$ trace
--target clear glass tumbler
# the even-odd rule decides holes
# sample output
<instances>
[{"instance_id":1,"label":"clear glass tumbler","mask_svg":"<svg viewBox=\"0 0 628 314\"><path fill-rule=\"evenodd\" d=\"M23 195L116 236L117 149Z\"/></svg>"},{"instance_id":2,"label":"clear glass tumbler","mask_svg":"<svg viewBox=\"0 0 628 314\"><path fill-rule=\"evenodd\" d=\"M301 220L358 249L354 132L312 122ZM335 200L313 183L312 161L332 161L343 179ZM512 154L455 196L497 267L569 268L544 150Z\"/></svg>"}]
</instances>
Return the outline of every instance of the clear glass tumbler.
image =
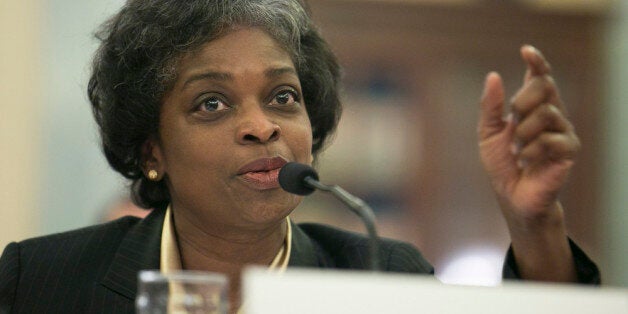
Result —
<instances>
[{"instance_id":1,"label":"clear glass tumbler","mask_svg":"<svg viewBox=\"0 0 628 314\"><path fill-rule=\"evenodd\" d=\"M180 271L164 274L157 270L146 270L138 273L138 292L136 300L136 309L138 314L195 313L226 314L228 309L227 287L228 285L226 276L216 273L196 271Z\"/></svg>"}]
</instances>

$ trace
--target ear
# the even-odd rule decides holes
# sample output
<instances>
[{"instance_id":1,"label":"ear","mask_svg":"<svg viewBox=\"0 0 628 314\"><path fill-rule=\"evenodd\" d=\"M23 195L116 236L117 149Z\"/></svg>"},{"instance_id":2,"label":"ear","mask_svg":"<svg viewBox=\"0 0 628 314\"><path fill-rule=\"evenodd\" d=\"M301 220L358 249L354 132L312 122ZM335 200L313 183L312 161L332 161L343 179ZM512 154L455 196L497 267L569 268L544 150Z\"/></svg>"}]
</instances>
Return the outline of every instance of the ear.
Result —
<instances>
[{"instance_id":1,"label":"ear","mask_svg":"<svg viewBox=\"0 0 628 314\"><path fill-rule=\"evenodd\" d=\"M152 181L160 181L164 177L165 173L165 164L163 155L163 151L158 140L153 137L149 137L142 146L142 163L141 163L143 172L146 178ZM152 178L149 176L149 172L152 170L156 171L157 175L156 177Z\"/></svg>"}]
</instances>

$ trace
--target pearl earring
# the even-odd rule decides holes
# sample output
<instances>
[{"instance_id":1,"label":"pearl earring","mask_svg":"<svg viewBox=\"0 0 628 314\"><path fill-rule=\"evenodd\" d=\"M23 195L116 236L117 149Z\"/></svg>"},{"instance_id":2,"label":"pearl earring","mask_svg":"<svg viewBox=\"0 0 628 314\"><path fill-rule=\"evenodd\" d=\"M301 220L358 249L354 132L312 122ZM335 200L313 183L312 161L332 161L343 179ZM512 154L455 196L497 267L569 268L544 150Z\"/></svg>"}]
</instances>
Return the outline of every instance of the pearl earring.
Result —
<instances>
[{"instance_id":1,"label":"pearl earring","mask_svg":"<svg viewBox=\"0 0 628 314\"><path fill-rule=\"evenodd\" d=\"M149 170L147 175L150 180L155 181L158 177L158 172L156 170L152 169L150 170Z\"/></svg>"}]
</instances>

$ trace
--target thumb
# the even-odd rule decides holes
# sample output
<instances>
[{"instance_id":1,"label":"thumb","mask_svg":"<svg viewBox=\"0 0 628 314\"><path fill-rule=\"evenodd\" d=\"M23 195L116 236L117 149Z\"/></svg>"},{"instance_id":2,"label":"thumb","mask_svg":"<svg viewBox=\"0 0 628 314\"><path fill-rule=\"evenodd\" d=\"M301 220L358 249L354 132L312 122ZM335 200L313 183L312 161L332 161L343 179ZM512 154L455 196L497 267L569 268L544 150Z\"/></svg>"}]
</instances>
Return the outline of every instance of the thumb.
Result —
<instances>
[{"instance_id":1,"label":"thumb","mask_svg":"<svg viewBox=\"0 0 628 314\"><path fill-rule=\"evenodd\" d=\"M481 98L480 107L481 113L478 128L478 133L481 141L482 140L486 139L502 131L505 126L505 123L502 116L503 115L504 101L504 91L502 79L498 73L494 72L490 72L486 77L484 86L484 90Z\"/></svg>"}]
</instances>

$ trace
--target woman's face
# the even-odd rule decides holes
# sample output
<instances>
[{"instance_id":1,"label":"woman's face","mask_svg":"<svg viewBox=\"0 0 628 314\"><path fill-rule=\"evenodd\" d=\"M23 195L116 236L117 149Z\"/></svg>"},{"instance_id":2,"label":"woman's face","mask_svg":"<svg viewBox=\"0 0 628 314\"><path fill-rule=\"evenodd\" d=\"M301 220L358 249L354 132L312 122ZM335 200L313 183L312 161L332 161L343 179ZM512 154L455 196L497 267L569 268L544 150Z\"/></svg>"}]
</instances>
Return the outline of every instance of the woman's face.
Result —
<instances>
[{"instance_id":1,"label":"woman's face","mask_svg":"<svg viewBox=\"0 0 628 314\"><path fill-rule=\"evenodd\" d=\"M226 226L257 227L278 222L291 212L299 203L299 197L283 191L278 185L277 176L279 168L287 161L311 164L312 131L302 96L301 85L291 58L271 37L261 30L253 28L240 28L206 44L197 52L186 56L180 61L174 86L164 97L160 115L159 138L152 141L152 160L165 177L171 196L173 209L201 223Z\"/></svg>"}]
</instances>

